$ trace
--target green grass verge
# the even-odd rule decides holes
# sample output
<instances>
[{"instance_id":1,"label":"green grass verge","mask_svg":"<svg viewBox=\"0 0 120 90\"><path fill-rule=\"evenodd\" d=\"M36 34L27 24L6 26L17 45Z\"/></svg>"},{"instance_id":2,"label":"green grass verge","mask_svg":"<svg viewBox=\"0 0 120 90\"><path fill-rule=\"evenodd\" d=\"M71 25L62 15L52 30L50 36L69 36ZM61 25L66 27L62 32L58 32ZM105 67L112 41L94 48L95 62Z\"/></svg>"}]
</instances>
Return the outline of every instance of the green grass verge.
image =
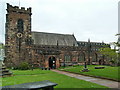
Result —
<instances>
[{"instance_id":1,"label":"green grass verge","mask_svg":"<svg viewBox=\"0 0 120 90\"><path fill-rule=\"evenodd\" d=\"M43 70L36 69L32 71L30 70L26 70L22 71L18 70L12 70L12 71L14 74L14 76L2 78L2 86L11 85L20 84L22 83L33 82L47 80L49 80L53 82L59 84L54 88L109 88L107 87L93 83L82 80L77 79L72 77L69 77L65 75L59 74L55 72L44 70Z\"/></svg>"},{"instance_id":2,"label":"green grass verge","mask_svg":"<svg viewBox=\"0 0 120 90\"><path fill-rule=\"evenodd\" d=\"M58 68L61 70L73 72L81 74L89 75L94 76L104 77L103 78L105 77L106 78L108 78L116 80L120 80L120 77L118 77L118 73L119 75L118 70L119 67L103 66L106 67L103 69L94 69L95 66L98 67L98 66L102 66L102 65L87 65L87 68L91 71L87 72L81 72L81 71L84 67L85 66L80 66L72 67L74 66L67 67L63 68L65 67Z\"/></svg>"}]
</instances>

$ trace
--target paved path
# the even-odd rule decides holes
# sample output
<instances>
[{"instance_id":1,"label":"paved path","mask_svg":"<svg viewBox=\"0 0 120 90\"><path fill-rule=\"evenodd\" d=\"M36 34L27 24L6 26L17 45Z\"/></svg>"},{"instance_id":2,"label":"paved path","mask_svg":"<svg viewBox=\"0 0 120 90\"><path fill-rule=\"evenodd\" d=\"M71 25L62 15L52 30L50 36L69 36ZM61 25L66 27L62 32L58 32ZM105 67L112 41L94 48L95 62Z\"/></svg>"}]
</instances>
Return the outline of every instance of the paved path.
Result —
<instances>
[{"instance_id":1,"label":"paved path","mask_svg":"<svg viewBox=\"0 0 120 90\"><path fill-rule=\"evenodd\" d=\"M81 75L76 74L63 71L56 70L52 70L52 71L57 72L61 74L62 74L72 77L83 80L87 81L101 85L106 86L110 88L118 88L118 85L120 90L120 82L118 83L119 82L109 80L97 78L87 76Z\"/></svg>"}]
</instances>

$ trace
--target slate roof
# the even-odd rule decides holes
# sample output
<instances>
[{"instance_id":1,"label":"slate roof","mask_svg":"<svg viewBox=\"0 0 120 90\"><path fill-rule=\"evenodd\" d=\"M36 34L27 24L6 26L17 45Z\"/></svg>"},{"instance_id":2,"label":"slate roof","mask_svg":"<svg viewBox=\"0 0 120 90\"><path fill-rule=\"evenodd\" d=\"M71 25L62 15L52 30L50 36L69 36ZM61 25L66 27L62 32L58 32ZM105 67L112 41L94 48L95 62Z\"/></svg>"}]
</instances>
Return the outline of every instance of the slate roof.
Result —
<instances>
[{"instance_id":1,"label":"slate roof","mask_svg":"<svg viewBox=\"0 0 120 90\"><path fill-rule=\"evenodd\" d=\"M58 42L58 45L63 46L74 46L72 45L78 46L76 39L74 36L75 35L65 34L60 34L52 33L38 32L32 32L32 39L34 40L34 44L39 45L57 45Z\"/></svg>"},{"instance_id":2,"label":"slate roof","mask_svg":"<svg viewBox=\"0 0 120 90\"><path fill-rule=\"evenodd\" d=\"M92 45L110 45L103 42L90 42L91 46ZM86 46L89 42L83 41L77 41L78 45L81 46L81 45L86 44Z\"/></svg>"}]
</instances>

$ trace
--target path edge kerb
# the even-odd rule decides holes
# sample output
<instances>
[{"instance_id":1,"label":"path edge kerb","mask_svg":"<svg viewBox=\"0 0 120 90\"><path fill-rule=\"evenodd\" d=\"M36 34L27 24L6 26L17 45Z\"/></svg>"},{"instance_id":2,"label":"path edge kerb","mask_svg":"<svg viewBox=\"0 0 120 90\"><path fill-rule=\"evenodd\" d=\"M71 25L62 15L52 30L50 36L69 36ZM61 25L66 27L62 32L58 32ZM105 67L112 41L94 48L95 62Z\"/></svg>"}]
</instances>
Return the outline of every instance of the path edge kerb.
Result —
<instances>
[{"instance_id":1,"label":"path edge kerb","mask_svg":"<svg viewBox=\"0 0 120 90\"><path fill-rule=\"evenodd\" d=\"M75 74L86 76L97 78L109 80L114 81L120 82L120 80L117 80L109 78L97 76L89 75L79 73L67 71L61 70L56 69L59 71L62 71Z\"/></svg>"}]
</instances>

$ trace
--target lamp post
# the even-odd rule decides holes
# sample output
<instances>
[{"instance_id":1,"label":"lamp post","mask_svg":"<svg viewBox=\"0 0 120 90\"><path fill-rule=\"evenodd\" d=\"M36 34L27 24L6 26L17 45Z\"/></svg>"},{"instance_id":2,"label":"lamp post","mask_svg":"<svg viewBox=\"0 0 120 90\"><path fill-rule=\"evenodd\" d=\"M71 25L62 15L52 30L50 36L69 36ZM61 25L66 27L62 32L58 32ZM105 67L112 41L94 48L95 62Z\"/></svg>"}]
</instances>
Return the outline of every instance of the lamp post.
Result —
<instances>
[{"instance_id":1,"label":"lamp post","mask_svg":"<svg viewBox=\"0 0 120 90\"><path fill-rule=\"evenodd\" d=\"M91 48L90 39L88 39L88 48L87 46L88 52L88 65L90 65L90 56Z\"/></svg>"},{"instance_id":2,"label":"lamp post","mask_svg":"<svg viewBox=\"0 0 120 90\"><path fill-rule=\"evenodd\" d=\"M63 65L65 68L65 58L64 61L64 65Z\"/></svg>"},{"instance_id":3,"label":"lamp post","mask_svg":"<svg viewBox=\"0 0 120 90\"><path fill-rule=\"evenodd\" d=\"M87 67L86 60L84 63L84 70L83 68L82 72L88 72L89 71Z\"/></svg>"},{"instance_id":4,"label":"lamp post","mask_svg":"<svg viewBox=\"0 0 120 90\"><path fill-rule=\"evenodd\" d=\"M85 60L84 68L86 69L87 67L86 62Z\"/></svg>"},{"instance_id":5,"label":"lamp post","mask_svg":"<svg viewBox=\"0 0 120 90\"><path fill-rule=\"evenodd\" d=\"M88 52L88 65L90 65L90 54L91 48L90 39L88 39L88 44L87 48ZM84 65L84 70L83 68L82 72L88 72L89 70L87 68L87 64L85 60Z\"/></svg>"}]
</instances>

